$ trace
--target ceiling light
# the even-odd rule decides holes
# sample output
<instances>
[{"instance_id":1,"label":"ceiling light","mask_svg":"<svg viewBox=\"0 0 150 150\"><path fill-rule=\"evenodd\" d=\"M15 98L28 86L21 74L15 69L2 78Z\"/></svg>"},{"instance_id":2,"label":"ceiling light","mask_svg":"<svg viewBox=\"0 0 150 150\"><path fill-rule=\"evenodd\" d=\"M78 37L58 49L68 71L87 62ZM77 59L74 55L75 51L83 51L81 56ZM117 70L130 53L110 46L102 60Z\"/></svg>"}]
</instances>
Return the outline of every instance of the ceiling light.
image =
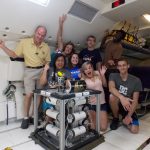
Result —
<instances>
[{"instance_id":1,"label":"ceiling light","mask_svg":"<svg viewBox=\"0 0 150 150\"><path fill-rule=\"evenodd\" d=\"M150 23L150 15L148 14L147 14L142 15L146 18L145 19L149 21Z\"/></svg>"},{"instance_id":2,"label":"ceiling light","mask_svg":"<svg viewBox=\"0 0 150 150\"><path fill-rule=\"evenodd\" d=\"M47 7L49 3L50 0L28 0L39 5Z\"/></svg>"},{"instance_id":3,"label":"ceiling light","mask_svg":"<svg viewBox=\"0 0 150 150\"><path fill-rule=\"evenodd\" d=\"M7 37L7 34L3 34L3 37Z\"/></svg>"}]
</instances>

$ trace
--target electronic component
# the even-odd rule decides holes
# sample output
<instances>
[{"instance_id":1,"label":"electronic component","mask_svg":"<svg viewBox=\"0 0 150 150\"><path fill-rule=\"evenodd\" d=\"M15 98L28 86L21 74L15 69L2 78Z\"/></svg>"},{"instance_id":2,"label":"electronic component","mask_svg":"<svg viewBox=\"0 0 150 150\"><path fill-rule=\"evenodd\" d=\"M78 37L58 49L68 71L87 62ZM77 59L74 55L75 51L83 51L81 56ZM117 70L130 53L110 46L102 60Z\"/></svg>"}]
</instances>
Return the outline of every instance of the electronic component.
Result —
<instances>
[{"instance_id":1,"label":"electronic component","mask_svg":"<svg viewBox=\"0 0 150 150\"><path fill-rule=\"evenodd\" d=\"M54 106L59 104L59 101L55 98L51 97L47 97L49 98L46 98L46 102L49 104L54 105Z\"/></svg>"},{"instance_id":2,"label":"electronic component","mask_svg":"<svg viewBox=\"0 0 150 150\"><path fill-rule=\"evenodd\" d=\"M73 128L73 129L68 131L68 134L69 138L73 138L83 134L86 133L86 128L83 126L78 126L80 127Z\"/></svg>"},{"instance_id":3,"label":"electronic component","mask_svg":"<svg viewBox=\"0 0 150 150\"><path fill-rule=\"evenodd\" d=\"M51 134L55 136L59 136L60 130L60 129L55 126L51 124L47 124L49 125L46 125L46 131L47 131Z\"/></svg>"},{"instance_id":4,"label":"electronic component","mask_svg":"<svg viewBox=\"0 0 150 150\"><path fill-rule=\"evenodd\" d=\"M87 116L87 114L83 111L79 111L81 112L71 113L73 114L68 114L67 119L69 124L70 123L74 122L85 119Z\"/></svg>"},{"instance_id":5,"label":"electronic component","mask_svg":"<svg viewBox=\"0 0 150 150\"><path fill-rule=\"evenodd\" d=\"M58 112L55 110L51 109L47 109L46 111L46 115L49 117L50 117L59 121L59 112Z\"/></svg>"}]
</instances>

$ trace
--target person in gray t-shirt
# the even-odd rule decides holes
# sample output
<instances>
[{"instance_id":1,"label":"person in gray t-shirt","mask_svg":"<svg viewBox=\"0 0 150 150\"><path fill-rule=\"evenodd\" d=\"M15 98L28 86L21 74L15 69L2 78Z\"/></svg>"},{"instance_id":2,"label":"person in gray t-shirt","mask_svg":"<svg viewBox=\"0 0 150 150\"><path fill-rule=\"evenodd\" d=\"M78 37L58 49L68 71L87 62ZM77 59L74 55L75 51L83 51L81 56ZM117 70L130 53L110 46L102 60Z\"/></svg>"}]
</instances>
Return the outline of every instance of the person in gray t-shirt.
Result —
<instances>
[{"instance_id":1,"label":"person in gray t-shirt","mask_svg":"<svg viewBox=\"0 0 150 150\"><path fill-rule=\"evenodd\" d=\"M65 57L64 55L60 53L59 55L58 53L55 57L54 63L53 67L49 68L49 65L45 65L43 72L40 78L40 84L43 85L49 85L51 87L59 87L57 86L61 84L62 86L65 82L65 80L70 79L71 79L71 73L66 69L65 68Z\"/></svg>"},{"instance_id":2,"label":"person in gray t-shirt","mask_svg":"<svg viewBox=\"0 0 150 150\"><path fill-rule=\"evenodd\" d=\"M109 91L111 92L109 101L111 109L112 109L113 117L114 117L110 127L112 130L116 130L118 128L119 118L119 113L117 112L120 112L123 118L123 122L128 128L131 132L132 133L138 133L139 129L139 124L137 116L135 112L136 107L138 103L139 95L139 93L142 89L142 85L140 79L132 75L128 74L128 71L129 65L127 60L122 58L122 59L119 60L118 63L117 67L120 73L114 73L110 75L109 80Z\"/></svg>"}]
</instances>

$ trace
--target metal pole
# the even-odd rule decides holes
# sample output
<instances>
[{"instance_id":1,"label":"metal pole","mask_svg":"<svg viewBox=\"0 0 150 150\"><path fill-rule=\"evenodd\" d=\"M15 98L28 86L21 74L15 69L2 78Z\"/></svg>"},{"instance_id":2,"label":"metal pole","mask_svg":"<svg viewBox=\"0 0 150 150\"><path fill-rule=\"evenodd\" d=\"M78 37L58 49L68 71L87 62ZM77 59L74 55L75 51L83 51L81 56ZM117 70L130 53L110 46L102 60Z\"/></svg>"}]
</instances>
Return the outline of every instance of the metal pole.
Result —
<instances>
[{"instance_id":1,"label":"metal pole","mask_svg":"<svg viewBox=\"0 0 150 150\"><path fill-rule=\"evenodd\" d=\"M7 116L6 123L8 125L9 113L8 109L9 111L8 106L8 98L7 100L6 108L7 112Z\"/></svg>"},{"instance_id":2,"label":"metal pole","mask_svg":"<svg viewBox=\"0 0 150 150\"><path fill-rule=\"evenodd\" d=\"M96 109L96 130L98 133L99 135L100 133L100 94L97 94L96 97L97 97L97 101L96 106L97 104Z\"/></svg>"},{"instance_id":3,"label":"metal pole","mask_svg":"<svg viewBox=\"0 0 150 150\"><path fill-rule=\"evenodd\" d=\"M37 100L38 94L36 93L34 93L34 130L36 130L38 125L38 105Z\"/></svg>"},{"instance_id":4,"label":"metal pole","mask_svg":"<svg viewBox=\"0 0 150 150\"><path fill-rule=\"evenodd\" d=\"M60 119L59 117L60 121L60 135L59 139L60 137L59 142L59 146L60 148L58 149L63 150L65 149L65 100L60 100Z\"/></svg>"}]
</instances>

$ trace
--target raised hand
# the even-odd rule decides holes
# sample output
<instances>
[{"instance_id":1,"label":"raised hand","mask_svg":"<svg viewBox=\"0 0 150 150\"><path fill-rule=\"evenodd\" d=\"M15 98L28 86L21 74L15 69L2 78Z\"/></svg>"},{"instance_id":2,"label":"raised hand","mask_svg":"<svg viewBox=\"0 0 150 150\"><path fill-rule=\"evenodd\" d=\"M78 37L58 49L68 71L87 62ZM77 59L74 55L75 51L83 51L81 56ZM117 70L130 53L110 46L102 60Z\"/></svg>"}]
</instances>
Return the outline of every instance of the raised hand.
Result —
<instances>
[{"instance_id":1,"label":"raised hand","mask_svg":"<svg viewBox=\"0 0 150 150\"><path fill-rule=\"evenodd\" d=\"M59 18L59 25L63 25L63 24L65 21L67 17L67 16L68 15L64 14L60 17Z\"/></svg>"},{"instance_id":2,"label":"raised hand","mask_svg":"<svg viewBox=\"0 0 150 150\"><path fill-rule=\"evenodd\" d=\"M105 65L103 65L101 66L99 71L102 76L104 75L107 69Z\"/></svg>"},{"instance_id":3,"label":"raised hand","mask_svg":"<svg viewBox=\"0 0 150 150\"><path fill-rule=\"evenodd\" d=\"M6 46L5 45L4 41L0 40L0 48L4 49L2 48Z\"/></svg>"},{"instance_id":4,"label":"raised hand","mask_svg":"<svg viewBox=\"0 0 150 150\"><path fill-rule=\"evenodd\" d=\"M62 16L62 22L64 23L67 18L67 16L68 15L64 14Z\"/></svg>"},{"instance_id":5,"label":"raised hand","mask_svg":"<svg viewBox=\"0 0 150 150\"><path fill-rule=\"evenodd\" d=\"M108 64L111 66L114 66L115 64L114 60L108 60Z\"/></svg>"}]
</instances>

